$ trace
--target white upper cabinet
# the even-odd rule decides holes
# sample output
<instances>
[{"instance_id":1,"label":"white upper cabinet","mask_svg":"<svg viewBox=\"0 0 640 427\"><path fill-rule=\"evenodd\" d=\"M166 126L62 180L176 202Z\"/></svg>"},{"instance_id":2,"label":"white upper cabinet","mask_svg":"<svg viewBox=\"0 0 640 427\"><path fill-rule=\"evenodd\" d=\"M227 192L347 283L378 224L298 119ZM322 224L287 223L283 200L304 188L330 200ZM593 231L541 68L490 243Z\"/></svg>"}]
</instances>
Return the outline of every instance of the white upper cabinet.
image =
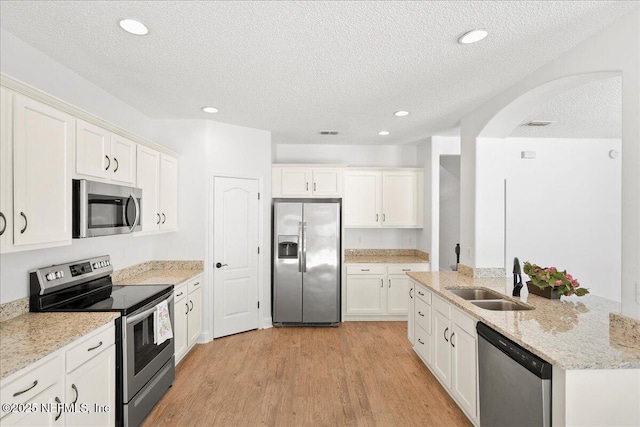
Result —
<instances>
[{"instance_id":1,"label":"white upper cabinet","mask_svg":"<svg viewBox=\"0 0 640 427\"><path fill-rule=\"evenodd\" d=\"M272 197L342 197L343 168L337 167L322 167L309 165L299 166L292 166L274 165L272 171Z\"/></svg>"},{"instance_id":2,"label":"white upper cabinet","mask_svg":"<svg viewBox=\"0 0 640 427\"><path fill-rule=\"evenodd\" d=\"M73 117L52 107L16 93L14 97L13 124L13 188L14 192L13 221L13 246L25 245L25 250L71 243L71 166L73 159L73 143L75 139L75 125Z\"/></svg>"},{"instance_id":3,"label":"white upper cabinet","mask_svg":"<svg viewBox=\"0 0 640 427\"><path fill-rule=\"evenodd\" d=\"M369 169L361 170L354 169L345 171L345 195L344 199L345 213L345 228L375 228L379 227L398 228L421 228L423 224L423 196L422 192L423 180L423 170L413 169L373 170Z\"/></svg>"},{"instance_id":4,"label":"white upper cabinet","mask_svg":"<svg viewBox=\"0 0 640 427\"><path fill-rule=\"evenodd\" d=\"M148 232L167 231L175 230L177 226L177 159L138 144L137 157L137 186L143 190L142 199L141 213L142 233Z\"/></svg>"},{"instance_id":5,"label":"white upper cabinet","mask_svg":"<svg viewBox=\"0 0 640 427\"><path fill-rule=\"evenodd\" d=\"M135 166L136 144L132 141L108 131L100 127L82 120L77 120L76 131L76 173L80 179L84 177L106 181L113 181L119 184L135 185Z\"/></svg>"},{"instance_id":6,"label":"white upper cabinet","mask_svg":"<svg viewBox=\"0 0 640 427\"><path fill-rule=\"evenodd\" d=\"M13 170L12 127L13 94L3 87L0 90L0 253L4 253L12 247L13 227Z\"/></svg>"}]
</instances>

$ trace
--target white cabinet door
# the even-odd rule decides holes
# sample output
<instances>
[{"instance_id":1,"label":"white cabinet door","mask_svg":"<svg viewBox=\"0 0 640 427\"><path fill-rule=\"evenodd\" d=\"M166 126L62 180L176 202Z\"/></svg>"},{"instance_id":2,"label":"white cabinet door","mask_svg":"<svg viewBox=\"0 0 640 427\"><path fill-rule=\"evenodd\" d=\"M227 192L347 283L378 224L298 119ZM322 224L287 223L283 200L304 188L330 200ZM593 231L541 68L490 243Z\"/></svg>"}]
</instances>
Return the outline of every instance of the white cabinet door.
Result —
<instances>
[{"instance_id":1,"label":"white cabinet door","mask_svg":"<svg viewBox=\"0 0 640 427\"><path fill-rule=\"evenodd\" d=\"M14 159L14 245L53 244L51 243L71 244L71 171L73 155L73 143L75 139L75 125L73 117L54 108L16 93L14 100L14 142L13 147Z\"/></svg>"},{"instance_id":2,"label":"white cabinet door","mask_svg":"<svg viewBox=\"0 0 640 427\"><path fill-rule=\"evenodd\" d=\"M342 169L316 168L312 169L313 194L314 196L327 197L331 196L336 197L342 196Z\"/></svg>"},{"instance_id":3,"label":"white cabinet door","mask_svg":"<svg viewBox=\"0 0 640 427\"><path fill-rule=\"evenodd\" d=\"M142 145L137 145L137 186L143 190L141 209L142 212L141 216L142 232L158 230L161 219L159 208L159 185L160 153Z\"/></svg>"},{"instance_id":4,"label":"white cabinet door","mask_svg":"<svg viewBox=\"0 0 640 427\"><path fill-rule=\"evenodd\" d=\"M197 288L188 293L188 306L189 310L188 317L188 345L190 346L196 343L200 335L202 328L202 292L201 288Z\"/></svg>"},{"instance_id":5,"label":"white cabinet door","mask_svg":"<svg viewBox=\"0 0 640 427\"><path fill-rule=\"evenodd\" d=\"M161 217L160 230L175 230L177 227L177 181L178 177L177 166L177 159L166 155L162 153L160 168L160 210L159 210Z\"/></svg>"},{"instance_id":6,"label":"white cabinet door","mask_svg":"<svg viewBox=\"0 0 640 427\"><path fill-rule=\"evenodd\" d=\"M0 253L4 253L11 249L12 245L13 227L13 168L12 131L13 93L8 92L4 87L0 87Z\"/></svg>"},{"instance_id":7,"label":"white cabinet door","mask_svg":"<svg viewBox=\"0 0 640 427\"><path fill-rule=\"evenodd\" d=\"M65 425L72 426L111 426L115 425L115 366L115 344L111 346L66 376L65 404L75 403L78 408L84 407L88 409L87 412L80 411L68 412L66 416Z\"/></svg>"},{"instance_id":8,"label":"white cabinet door","mask_svg":"<svg viewBox=\"0 0 640 427\"><path fill-rule=\"evenodd\" d=\"M382 225L387 226L403 226L414 227L418 225L418 173L411 171L386 171L382 173Z\"/></svg>"},{"instance_id":9,"label":"white cabinet door","mask_svg":"<svg viewBox=\"0 0 640 427\"><path fill-rule=\"evenodd\" d=\"M121 185L126 185L135 186L136 174L136 143L119 135L111 134L111 160L112 164L110 169L112 172L110 179Z\"/></svg>"},{"instance_id":10,"label":"white cabinet door","mask_svg":"<svg viewBox=\"0 0 640 427\"><path fill-rule=\"evenodd\" d=\"M409 298L407 297L409 290L409 278L405 275L389 275L387 280L388 284L387 295L387 314L409 314Z\"/></svg>"},{"instance_id":11,"label":"white cabinet door","mask_svg":"<svg viewBox=\"0 0 640 427\"><path fill-rule=\"evenodd\" d=\"M426 332L423 328L416 324L415 331L415 339L413 348L420 356L426 364L431 365L432 343L432 339L431 335Z\"/></svg>"},{"instance_id":12,"label":"white cabinet door","mask_svg":"<svg viewBox=\"0 0 640 427\"><path fill-rule=\"evenodd\" d=\"M111 175L111 172L115 166L110 151L110 132L93 124L77 119L76 122L76 173L106 179Z\"/></svg>"},{"instance_id":13,"label":"white cabinet door","mask_svg":"<svg viewBox=\"0 0 640 427\"><path fill-rule=\"evenodd\" d=\"M415 285L413 281L409 279L408 301L409 309L408 318L408 322L407 335L408 339L413 346L414 343L415 319L415 294L414 296L415 289Z\"/></svg>"},{"instance_id":14,"label":"white cabinet door","mask_svg":"<svg viewBox=\"0 0 640 427\"><path fill-rule=\"evenodd\" d=\"M360 275L356 276L347 276L346 314L383 314L386 310L386 300L385 302L386 292L384 286L384 276L375 276Z\"/></svg>"},{"instance_id":15,"label":"white cabinet door","mask_svg":"<svg viewBox=\"0 0 640 427\"><path fill-rule=\"evenodd\" d=\"M29 408L34 408L30 405L37 405L35 412L19 413L15 413L3 418L1 424L4 426L29 427L38 426L62 426L66 425L62 404L64 389L62 382L58 382L33 398L29 403Z\"/></svg>"},{"instance_id":16,"label":"white cabinet door","mask_svg":"<svg viewBox=\"0 0 640 427\"><path fill-rule=\"evenodd\" d=\"M311 185L312 175L312 170L309 168L302 167L298 168L281 168L281 194L286 197L297 196L310 196L312 193Z\"/></svg>"},{"instance_id":17,"label":"white cabinet door","mask_svg":"<svg viewBox=\"0 0 640 427\"><path fill-rule=\"evenodd\" d=\"M187 285L183 285L175 289L174 312L174 343L175 363L177 364L184 356L188 348L188 317L189 307L187 295Z\"/></svg>"},{"instance_id":18,"label":"white cabinet door","mask_svg":"<svg viewBox=\"0 0 640 427\"><path fill-rule=\"evenodd\" d=\"M477 348L476 337L470 334L453 322L450 342L452 349L452 379L451 390L455 399L472 418L477 417L477 381L478 375L476 361L477 363Z\"/></svg>"},{"instance_id":19,"label":"white cabinet door","mask_svg":"<svg viewBox=\"0 0 640 427\"><path fill-rule=\"evenodd\" d=\"M344 221L345 227L379 227L381 223L381 176L380 172L370 171L347 171L345 174L344 197Z\"/></svg>"},{"instance_id":20,"label":"white cabinet door","mask_svg":"<svg viewBox=\"0 0 640 427\"><path fill-rule=\"evenodd\" d=\"M433 342L434 346L433 361L432 369L446 387L450 389L451 383L451 347L449 342L451 331L451 327L450 320L439 311L434 309L432 310Z\"/></svg>"}]
</instances>

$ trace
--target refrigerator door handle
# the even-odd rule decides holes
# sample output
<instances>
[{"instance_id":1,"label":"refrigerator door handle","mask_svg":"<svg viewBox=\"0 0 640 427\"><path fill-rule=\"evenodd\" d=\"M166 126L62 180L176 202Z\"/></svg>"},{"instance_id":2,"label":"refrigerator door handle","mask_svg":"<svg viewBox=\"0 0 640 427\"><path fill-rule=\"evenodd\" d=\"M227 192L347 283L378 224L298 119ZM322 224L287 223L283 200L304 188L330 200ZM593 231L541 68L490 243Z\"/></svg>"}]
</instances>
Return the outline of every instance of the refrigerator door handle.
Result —
<instances>
[{"instance_id":1,"label":"refrigerator door handle","mask_svg":"<svg viewBox=\"0 0 640 427\"><path fill-rule=\"evenodd\" d=\"M306 272L306 260L307 255L306 234L306 230L307 224L306 222L302 222L302 254L303 258L302 271L303 273Z\"/></svg>"},{"instance_id":2,"label":"refrigerator door handle","mask_svg":"<svg viewBox=\"0 0 640 427\"><path fill-rule=\"evenodd\" d=\"M298 271L302 273L302 250L303 252L302 246L303 234L302 227L302 223L303 222L299 221L298 228L298 236L299 240L298 249Z\"/></svg>"}]
</instances>

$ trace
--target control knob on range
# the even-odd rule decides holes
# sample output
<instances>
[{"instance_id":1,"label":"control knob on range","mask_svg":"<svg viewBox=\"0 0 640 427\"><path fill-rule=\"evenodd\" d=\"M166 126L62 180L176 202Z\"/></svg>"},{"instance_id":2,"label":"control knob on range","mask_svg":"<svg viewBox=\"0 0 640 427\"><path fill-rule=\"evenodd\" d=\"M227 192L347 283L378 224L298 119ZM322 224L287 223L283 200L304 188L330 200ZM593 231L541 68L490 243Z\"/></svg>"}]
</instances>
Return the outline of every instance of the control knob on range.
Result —
<instances>
[{"instance_id":1,"label":"control knob on range","mask_svg":"<svg viewBox=\"0 0 640 427\"><path fill-rule=\"evenodd\" d=\"M93 268L95 269L99 268L99 266L97 262L94 262L92 265Z\"/></svg>"},{"instance_id":2,"label":"control knob on range","mask_svg":"<svg viewBox=\"0 0 640 427\"><path fill-rule=\"evenodd\" d=\"M53 273L49 273L45 275L46 280L49 281L54 280L55 278L55 274Z\"/></svg>"}]
</instances>

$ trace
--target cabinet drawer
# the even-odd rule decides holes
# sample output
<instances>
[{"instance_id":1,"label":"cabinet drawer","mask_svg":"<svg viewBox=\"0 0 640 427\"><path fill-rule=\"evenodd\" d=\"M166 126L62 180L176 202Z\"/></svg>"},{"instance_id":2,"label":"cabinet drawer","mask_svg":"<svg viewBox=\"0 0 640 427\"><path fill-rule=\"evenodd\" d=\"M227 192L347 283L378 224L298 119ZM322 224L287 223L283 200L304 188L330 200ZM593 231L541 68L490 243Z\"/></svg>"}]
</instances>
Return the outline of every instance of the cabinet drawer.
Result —
<instances>
[{"instance_id":1,"label":"cabinet drawer","mask_svg":"<svg viewBox=\"0 0 640 427\"><path fill-rule=\"evenodd\" d=\"M417 298L417 300L422 300L426 303L430 305L432 300L432 296L431 292L426 290L427 289L419 285L417 285L415 289L415 294Z\"/></svg>"},{"instance_id":2,"label":"cabinet drawer","mask_svg":"<svg viewBox=\"0 0 640 427\"><path fill-rule=\"evenodd\" d=\"M385 265L374 265L364 264L362 265L347 265L347 275L355 275L357 274L362 275L372 275L385 274Z\"/></svg>"},{"instance_id":3,"label":"cabinet drawer","mask_svg":"<svg viewBox=\"0 0 640 427\"><path fill-rule=\"evenodd\" d=\"M190 294L196 290L201 288L202 286L202 276L198 276L198 277L190 281L188 285L188 293Z\"/></svg>"},{"instance_id":4,"label":"cabinet drawer","mask_svg":"<svg viewBox=\"0 0 640 427\"><path fill-rule=\"evenodd\" d=\"M420 264L408 264L388 265L388 274L404 274L408 272L415 271L429 271L429 263Z\"/></svg>"},{"instance_id":5,"label":"cabinet drawer","mask_svg":"<svg viewBox=\"0 0 640 427\"><path fill-rule=\"evenodd\" d=\"M174 305L180 301L182 301L187 296L188 292L188 286L187 284L183 284L178 286L174 287Z\"/></svg>"},{"instance_id":6,"label":"cabinet drawer","mask_svg":"<svg viewBox=\"0 0 640 427\"><path fill-rule=\"evenodd\" d=\"M447 302L440 298L436 296L435 295L432 299L432 305L434 309L438 311L448 319L452 318L451 317L451 305Z\"/></svg>"},{"instance_id":7,"label":"cabinet drawer","mask_svg":"<svg viewBox=\"0 0 640 427\"><path fill-rule=\"evenodd\" d=\"M422 327L427 333L431 333L431 306L426 303L420 299L416 299L415 304L415 321L417 325Z\"/></svg>"},{"instance_id":8,"label":"cabinet drawer","mask_svg":"<svg viewBox=\"0 0 640 427\"><path fill-rule=\"evenodd\" d=\"M115 330L114 325L102 331L94 334L86 338L80 340L80 343L66 351L66 372L69 373L106 349L110 346L115 343Z\"/></svg>"},{"instance_id":9,"label":"cabinet drawer","mask_svg":"<svg viewBox=\"0 0 640 427\"><path fill-rule=\"evenodd\" d=\"M3 385L0 391L0 399L3 404L13 404L24 403L30 400L57 382L63 380L63 374L61 370L63 362L59 353L47 361L32 369L6 384ZM3 409L0 416L4 416L7 414Z\"/></svg>"},{"instance_id":10,"label":"cabinet drawer","mask_svg":"<svg viewBox=\"0 0 640 427\"><path fill-rule=\"evenodd\" d=\"M453 323L457 324L457 326L464 330L472 336L475 337L477 336L476 327L476 319L471 317L464 313L460 310L454 307L452 310L451 317Z\"/></svg>"},{"instance_id":11,"label":"cabinet drawer","mask_svg":"<svg viewBox=\"0 0 640 427\"><path fill-rule=\"evenodd\" d=\"M425 330L418 326L417 326L415 330L415 338L414 347L415 351L419 354L426 363L431 364L431 341L430 343L431 336Z\"/></svg>"}]
</instances>

